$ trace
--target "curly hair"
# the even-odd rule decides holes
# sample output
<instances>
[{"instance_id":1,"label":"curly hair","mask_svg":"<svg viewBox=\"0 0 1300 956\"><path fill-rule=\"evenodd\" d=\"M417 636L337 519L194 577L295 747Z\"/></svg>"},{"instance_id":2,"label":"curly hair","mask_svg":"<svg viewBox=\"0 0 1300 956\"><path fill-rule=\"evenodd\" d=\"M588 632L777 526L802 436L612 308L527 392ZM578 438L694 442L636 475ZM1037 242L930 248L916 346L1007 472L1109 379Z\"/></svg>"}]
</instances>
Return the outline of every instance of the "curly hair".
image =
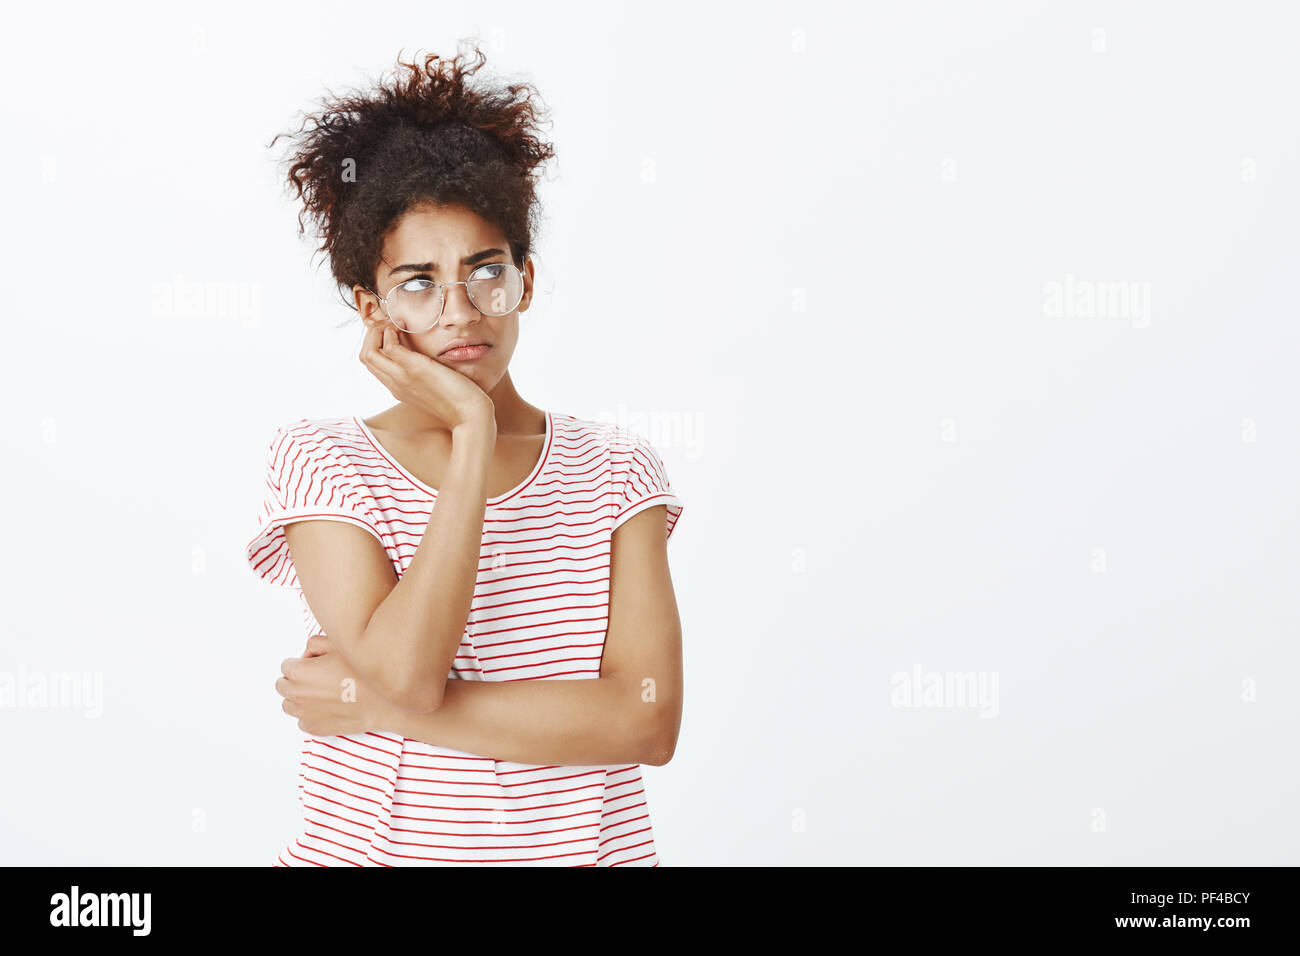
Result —
<instances>
[{"instance_id":1,"label":"curly hair","mask_svg":"<svg viewBox=\"0 0 1300 956\"><path fill-rule=\"evenodd\" d=\"M348 295L355 284L372 289L385 233L408 209L423 204L464 206L501 229L507 238L514 263L522 269L540 219L535 174L555 154L551 143L542 141L537 127L549 115L535 88L523 82L492 86L468 82L486 60L476 45L472 61L459 53L451 60L432 53L405 63L400 53L391 79L382 76L372 89L323 97L320 112L305 116L297 132L277 134L269 145L288 135L293 145L285 161L289 185L304 204L298 215L299 235L305 234L308 217L322 241L317 250L326 254L343 300L355 308Z\"/></svg>"}]
</instances>

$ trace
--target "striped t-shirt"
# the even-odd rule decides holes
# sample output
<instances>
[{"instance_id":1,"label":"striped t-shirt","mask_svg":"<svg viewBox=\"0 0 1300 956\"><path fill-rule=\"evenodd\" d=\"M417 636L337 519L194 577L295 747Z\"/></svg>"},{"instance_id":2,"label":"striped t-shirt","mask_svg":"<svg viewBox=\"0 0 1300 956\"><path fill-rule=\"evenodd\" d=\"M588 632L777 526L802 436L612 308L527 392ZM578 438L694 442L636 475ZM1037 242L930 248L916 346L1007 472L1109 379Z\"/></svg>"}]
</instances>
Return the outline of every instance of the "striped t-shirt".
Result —
<instances>
[{"instance_id":1,"label":"striped t-shirt","mask_svg":"<svg viewBox=\"0 0 1300 956\"><path fill-rule=\"evenodd\" d=\"M274 866L401 866L471 864L595 866L658 866L641 766L553 766L522 764L435 746L387 731L352 735L306 736L301 754L299 793L304 827L279 853ZM466 680L512 681L598 678L608 618L612 531L633 515L655 505L666 505L668 537L683 509L654 446L644 436L616 426L547 411L544 449L530 476L508 493L487 499L477 580L467 624L450 676ZM399 577L406 571L425 530L437 494L391 457L360 417L297 420L277 429L269 446L267 492L246 557L259 578L297 590L307 636L322 632L298 584L283 528L297 519L341 519L365 529L381 543Z\"/></svg>"}]
</instances>

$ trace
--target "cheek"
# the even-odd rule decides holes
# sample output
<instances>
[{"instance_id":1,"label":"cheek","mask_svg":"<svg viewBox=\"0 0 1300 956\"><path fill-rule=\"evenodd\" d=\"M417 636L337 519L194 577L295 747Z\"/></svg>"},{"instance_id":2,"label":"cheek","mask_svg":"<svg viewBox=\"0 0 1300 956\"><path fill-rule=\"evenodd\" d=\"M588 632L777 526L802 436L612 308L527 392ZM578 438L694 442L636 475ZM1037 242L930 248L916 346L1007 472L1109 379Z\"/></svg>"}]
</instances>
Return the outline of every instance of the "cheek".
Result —
<instances>
[{"instance_id":1,"label":"cheek","mask_svg":"<svg viewBox=\"0 0 1300 956\"><path fill-rule=\"evenodd\" d=\"M437 361L434 337L426 333L419 334L401 333L402 344L409 349L420 353L433 360Z\"/></svg>"},{"instance_id":2,"label":"cheek","mask_svg":"<svg viewBox=\"0 0 1300 956\"><path fill-rule=\"evenodd\" d=\"M517 323L511 323L508 328L503 329L497 341L497 345L494 351L499 351L507 362L511 356L517 345L519 337L519 331Z\"/></svg>"},{"instance_id":3,"label":"cheek","mask_svg":"<svg viewBox=\"0 0 1300 956\"><path fill-rule=\"evenodd\" d=\"M507 340L498 342L489 353L492 360L491 363L492 367L500 371L504 371L508 366L513 353L515 342Z\"/></svg>"}]
</instances>

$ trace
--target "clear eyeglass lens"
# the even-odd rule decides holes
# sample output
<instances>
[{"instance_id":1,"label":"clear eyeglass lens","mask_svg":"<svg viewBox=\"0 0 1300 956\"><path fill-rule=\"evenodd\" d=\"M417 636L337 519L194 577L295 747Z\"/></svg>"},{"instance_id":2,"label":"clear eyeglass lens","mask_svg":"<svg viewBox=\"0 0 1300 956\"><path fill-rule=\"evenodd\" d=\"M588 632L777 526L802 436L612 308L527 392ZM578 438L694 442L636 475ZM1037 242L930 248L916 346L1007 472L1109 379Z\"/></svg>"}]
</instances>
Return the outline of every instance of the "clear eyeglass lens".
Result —
<instances>
[{"instance_id":1,"label":"clear eyeglass lens","mask_svg":"<svg viewBox=\"0 0 1300 956\"><path fill-rule=\"evenodd\" d=\"M521 274L518 269L507 263L493 263L481 267L473 272L467 282L467 290L473 304L486 315L497 316L508 314L517 307L522 297L523 286Z\"/></svg>"},{"instance_id":2,"label":"clear eyeglass lens","mask_svg":"<svg viewBox=\"0 0 1300 956\"><path fill-rule=\"evenodd\" d=\"M393 288L387 297L387 313L399 330L410 332L422 332L434 327L440 315L442 295L441 290L435 283L426 279L411 279Z\"/></svg>"},{"instance_id":3,"label":"clear eyeglass lens","mask_svg":"<svg viewBox=\"0 0 1300 956\"><path fill-rule=\"evenodd\" d=\"M397 327L405 331L418 333L429 330L436 325L441 315L444 291L430 279L416 278L402 283L392 289L387 298L387 313ZM517 307L522 298L523 288L522 273L509 263L491 263L475 269L467 279L466 286L470 300L483 314L495 317L508 314Z\"/></svg>"}]
</instances>

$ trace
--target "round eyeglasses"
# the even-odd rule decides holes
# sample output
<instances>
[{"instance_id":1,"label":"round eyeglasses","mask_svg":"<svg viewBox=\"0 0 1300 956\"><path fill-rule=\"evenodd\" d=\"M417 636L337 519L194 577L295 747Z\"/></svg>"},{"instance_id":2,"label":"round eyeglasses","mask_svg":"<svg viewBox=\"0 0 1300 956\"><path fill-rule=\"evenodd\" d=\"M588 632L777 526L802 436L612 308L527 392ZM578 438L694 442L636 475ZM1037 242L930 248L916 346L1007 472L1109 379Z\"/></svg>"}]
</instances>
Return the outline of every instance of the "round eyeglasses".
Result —
<instances>
[{"instance_id":1,"label":"round eyeglasses","mask_svg":"<svg viewBox=\"0 0 1300 956\"><path fill-rule=\"evenodd\" d=\"M439 283L427 277L416 277L399 282L383 297L376 295L387 317L399 330L411 333L422 333L435 327L439 322L445 302L445 288L464 284L471 304L483 315L497 317L511 313L521 302L524 290L523 273L511 263L490 263L475 268L465 281Z\"/></svg>"}]
</instances>

